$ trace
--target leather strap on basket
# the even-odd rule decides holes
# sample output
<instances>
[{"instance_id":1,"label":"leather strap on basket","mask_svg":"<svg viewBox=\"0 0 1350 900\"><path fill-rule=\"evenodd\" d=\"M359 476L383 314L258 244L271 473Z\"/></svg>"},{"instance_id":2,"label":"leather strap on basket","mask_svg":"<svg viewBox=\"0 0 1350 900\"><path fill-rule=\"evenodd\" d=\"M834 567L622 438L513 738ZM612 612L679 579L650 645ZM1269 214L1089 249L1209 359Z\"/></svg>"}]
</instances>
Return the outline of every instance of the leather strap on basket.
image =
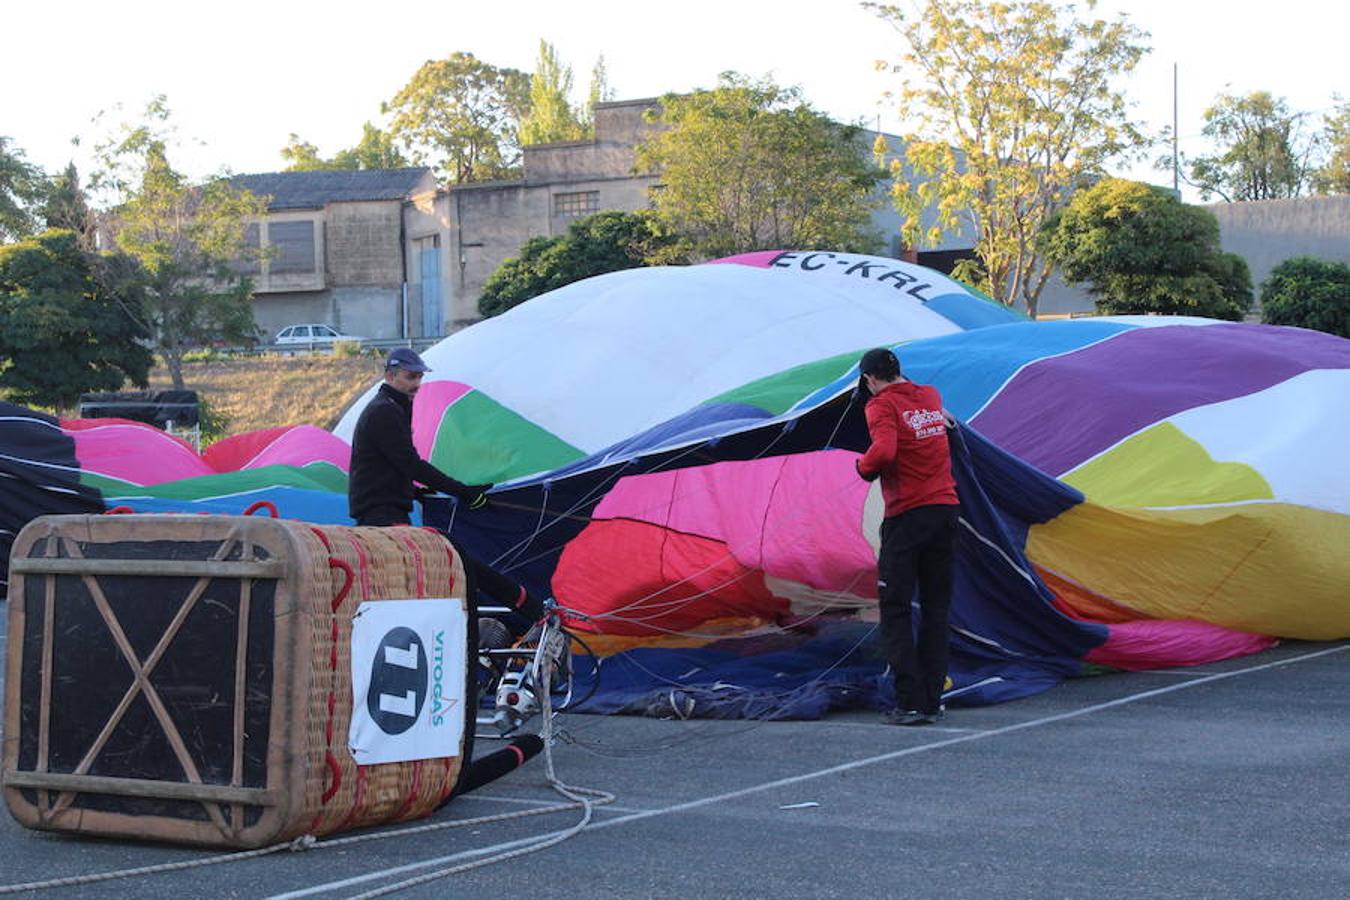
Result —
<instances>
[{"instance_id":1,"label":"leather strap on basket","mask_svg":"<svg viewBox=\"0 0 1350 900\"><path fill-rule=\"evenodd\" d=\"M342 583L330 602L330 640L331 644L329 656L330 678L335 678L338 660L339 627L337 614L350 592L355 580L355 574L351 566L344 560L332 555L332 544L327 534L320 528L311 526L311 530L330 553L327 562L329 568L341 572L343 577ZM340 789L342 781L341 768L332 748L336 707L336 693L331 680L327 701L327 716L324 729L325 745L324 761L330 777L329 785L320 798L320 806L326 806ZM311 822L310 831L316 830L323 817L322 809Z\"/></svg>"}]
</instances>

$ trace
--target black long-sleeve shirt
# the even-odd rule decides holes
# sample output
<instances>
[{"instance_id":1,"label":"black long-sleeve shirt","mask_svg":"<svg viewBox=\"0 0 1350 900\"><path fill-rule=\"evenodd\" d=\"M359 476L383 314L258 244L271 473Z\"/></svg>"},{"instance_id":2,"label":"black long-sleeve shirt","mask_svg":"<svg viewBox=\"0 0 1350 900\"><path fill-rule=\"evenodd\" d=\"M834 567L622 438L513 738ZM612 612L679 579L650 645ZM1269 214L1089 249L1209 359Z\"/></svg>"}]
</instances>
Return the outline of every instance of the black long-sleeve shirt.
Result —
<instances>
[{"instance_id":1,"label":"black long-sleeve shirt","mask_svg":"<svg viewBox=\"0 0 1350 900\"><path fill-rule=\"evenodd\" d=\"M412 440L412 399L387 384L382 384L359 418L353 434L349 476L349 514L359 522L363 514L377 507L394 506L410 514L415 496L415 482L444 493L463 496L467 486L448 476L419 456Z\"/></svg>"}]
</instances>

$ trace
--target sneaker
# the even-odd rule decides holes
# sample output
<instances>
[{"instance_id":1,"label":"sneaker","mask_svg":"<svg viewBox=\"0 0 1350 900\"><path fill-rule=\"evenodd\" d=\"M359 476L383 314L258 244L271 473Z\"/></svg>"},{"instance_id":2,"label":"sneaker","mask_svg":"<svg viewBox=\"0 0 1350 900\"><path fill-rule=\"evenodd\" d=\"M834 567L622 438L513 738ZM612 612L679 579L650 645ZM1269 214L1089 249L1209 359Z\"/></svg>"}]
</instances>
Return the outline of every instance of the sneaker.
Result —
<instances>
[{"instance_id":1,"label":"sneaker","mask_svg":"<svg viewBox=\"0 0 1350 900\"><path fill-rule=\"evenodd\" d=\"M890 725L905 726L917 726L933 724L937 721L939 716L935 714L923 713L916 710L901 710L896 708L889 710L883 714L883 722Z\"/></svg>"}]
</instances>

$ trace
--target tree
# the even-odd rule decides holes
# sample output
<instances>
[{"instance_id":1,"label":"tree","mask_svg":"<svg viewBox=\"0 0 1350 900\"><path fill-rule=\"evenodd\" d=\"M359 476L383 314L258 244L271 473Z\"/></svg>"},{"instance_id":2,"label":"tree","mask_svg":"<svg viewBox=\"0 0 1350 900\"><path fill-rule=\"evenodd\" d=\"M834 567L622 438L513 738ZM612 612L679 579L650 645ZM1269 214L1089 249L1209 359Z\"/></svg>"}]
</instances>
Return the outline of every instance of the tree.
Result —
<instances>
[{"instance_id":1,"label":"tree","mask_svg":"<svg viewBox=\"0 0 1350 900\"><path fill-rule=\"evenodd\" d=\"M479 301L479 312L485 316L494 316L538 295L582 279L609 272L645 266L648 258L670 241L651 212L605 211L574 221L563 235L551 238L537 237L525 242L518 256L505 260L488 279Z\"/></svg>"},{"instance_id":2,"label":"tree","mask_svg":"<svg viewBox=\"0 0 1350 900\"><path fill-rule=\"evenodd\" d=\"M1320 194L1350 194L1350 102L1338 98L1335 110L1326 116L1323 142L1327 150L1327 157L1323 165L1313 174L1313 188Z\"/></svg>"},{"instance_id":3,"label":"tree","mask_svg":"<svg viewBox=\"0 0 1350 900\"><path fill-rule=\"evenodd\" d=\"M1304 256L1287 259L1275 267L1261 287L1262 320L1268 324L1294 326L1322 331L1350 339L1350 265Z\"/></svg>"},{"instance_id":4,"label":"tree","mask_svg":"<svg viewBox=\"0 0 1350 900\"><path fill-rule=\"evenodd\" d=\"M168 367L175 388L183 389L182 360L185 351L215 339L242 343L253 336L252 283L237 264L250 253L245 243L246 225L266 215L266 200L234 187L226 177L216 177L195 185L171 166L168 156L169 112L162 95L148 106L142 123L124 126L121 134L98 147L104 167L96 181L121 196L110 223L116 245L134 264L119 272L120 281L143 289L142 322Z\"/></svg>"},{"instance_id":5,"label":"tree","mask_svg":"<svg viewBox=\"0 0 1350 900\"><path fill-rule=\"evenodd\" d=\"M613 100L613 89L609 86L607 71L603 54L597 60L593 68L589 87L587 104L584 111L583 120L589 134L594 134L595 109L599 103Z\"/></svg>"},{"instance_id":6,"label":"tree","mask_svg":"<svg viewBox=\"0 0 1350 900\"><path fill-rule=\"evenodd\" d=\"M0 135L0 242L12 241L30 235L35 225L32 207L40 202L45 195L46 185L45 177L41 169L27 161L24 153L19 147L14 147L8 138Z\"/></svg>"},{"instance_id":7,"label":"tree","mask_svg":"<svg viewBox=\"0 0 1350 900\"><path fill-rule=\"evenodd\" d=\"M92 251L96 245L97 217L80 182L78 170L72 161L61 174L52 179L47 195L41 207L41 214L48 229L67 229L75 234L82 249Z\"/></svg>"},{"instance_id":8,"label":"tree","mask_svg":"<svg viewBox=\"0 0 1350 900\"><path fill-rule=\"evenodd\" d=\"M1033 317L1052 266L1036 251L1036 236L1044 221L1109 160L1142 145L1143 137L1129 117L1125 97L1113 84L1133 69L1147 49L1140 43L1148 36L1121 18L1114 21L1076 19L1073 5L1060 7L1035 0L926 0L914 18L892 5L866 4L898 29L910 48L901 62L889 68L904 78L898 96L901 110L917 120L917 128L908 136L903 157L891 162L894 204L905 217L901 235L910 246L938 243L945 231L974 226L975 247L996 299L1008 305L1022 304Z\"/></svg>"},{"instance_id":9,"label":"tree","mask_svg":"<svg viewBox=\"0 0 1350 900\"><path fill-rule=\"evenodd\" d=\"M133 312L140 298L114 292L100 270L111 261L108 254L96 255L82 249L78 236L69 230L52 230L17 243L0 247L0 373L0 384L19 402L66 409L73 408L84 391L117 390L128 380L144 388L154 358L141 342L149 335Z\"/></svg>"},{"instance_id":10,"label":"tree","mask_svg":"<svg viewBox=\"0 0 1350 900\"><path fill-rule=\"evenodd\" d=\"M756 250L794 248L827 248L855 252L874 252L880 240L871 229L871 214L880 202L875 188L884 174L868 161L859 128L836 124L807 104L797 87L783 88L766 79L755 81L733 72L726 72L715 89L661 97L659 108L649 112L649 120L662 127L638 147L638 165L648 173L659 173L663 186L654 196L655 209L665 228L679 238L665 251L669 257L709 258Z\"/></svg>"},{"instance_id":11,"label":"tree","mask_svg":"<svg viewBox=\"0 0 1350 900\"><path fill-rule=\"evenodd\" d=\"M574 83L571 67L560 62L554 46L541 39L535 73L531 76L529 111L520 127L520 143L524 145L580 140L587 136L589 129L583 121L583 114L574 109L569 98Z\"/></svg>"},{"instance_id":12,"label":"tree","mask_svg":"<svg viewBox=\"0 0 1350 900\"><path fill-rule=\"evenodd\" d=\"M1218 223L1212 212L1182 203L1164 189L1122 179L1106 179L1076 194L1068 205L1049 219L1041 232L1040 249L1070 283L1085 283L1103 314L1153 313L1198 315L1231 320L1241 319L1251 305L1251 280L1243 258L1220 251Z\"/></svg>"},{"instance_id":13,"label":"tree","mask_svg":"<svg viewBox=\"0 0 1350 900\"><path fill-rule=\"evenodd\" d=\"M1203 200L1215 194L1228 202L1298 197L1308 184L1312 168L1311 161L1315 142L1302 134L1304 114L1291 112L1283 98L1276 98L1267 92L1258 91L1242 96L1220 94L1204 114L1205 124L1202 133L1216 144L1219 152L1194 159L1190 164L1188 181L1200 190Z\"/></svg>"},{"instance_id":14,"label":"tree","mask_svg":"<svg viewBox=\"0 0 1350 900\"><path fill-rule=\"evenodd\" d=\"M290 134L288 145L281 150L281 156L288 162L285 171L382 169L406 167L410 164L398 148L390 134L368 121L363 124L362 139L353 147L339 152L330 159L323 158L316 145L302 140L294 133Z\"/></svg>"},{"instance_id":15,"label":"tree","mask_svg":"<svg viewBox=\"0 0 1350 900\"><path fill-rule=\"evenodd\" d=\"M384 105L384 111L393 114L389 133L411 151L413 163L433 165L447 181L457 183L505 178L515 174L520 161L519 126L529 107L530 77L515 69L493 67L469 53L455 52L445 59L425 62L394 98Z\"/></svg>"}]
</instances>

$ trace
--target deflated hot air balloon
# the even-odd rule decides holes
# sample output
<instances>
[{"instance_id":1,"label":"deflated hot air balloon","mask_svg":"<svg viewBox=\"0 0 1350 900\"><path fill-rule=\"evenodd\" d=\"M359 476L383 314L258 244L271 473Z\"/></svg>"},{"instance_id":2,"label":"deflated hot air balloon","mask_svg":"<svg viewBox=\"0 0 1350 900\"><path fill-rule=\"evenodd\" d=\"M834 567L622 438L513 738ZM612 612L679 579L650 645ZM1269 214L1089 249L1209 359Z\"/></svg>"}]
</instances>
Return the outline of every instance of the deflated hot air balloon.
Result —
<instances>
[{"instance_id":1,"label":"deflated hot air balloon","mask_svg":"<svg viewBox=\"0 0 1350 900\"><path fill-rule=\"evenodd\" d=\"M1161 317L1031 322L936 273L895 260L805 252L756 254L704 266L631 270L572 284L452 336L423 354L432 369L414 407L415 442L423 454L461 480L499 482L488 510L460 510L447 500L428 515L465 548L560 603L594 655L579 660L579 680L599 679L583 709L705 716L810 717L839 706L887 704L889 686L875 642L875 542L882 509L877 489L857 479L852 461L867 442L860 409L851 396L860 351L881 344L895 346L909 378L936 385L963 425L953 445L963 512L951 622L953 702L988 702L1022 696L1100 666L1131 668L1197 663L1260 650L1280 636L1327 640L1350 635L1349 489L1340 469L1350 447L1350 430L1334 406L1350 381L1350 341L1298 329ZM139 511L229 511L267 498L287 517L345 523L345 445L359 402L332 435L310 428L273 430L222 441L202 456L146 426L114 434L109 426L65 422L85 485Z\"/></svg>"}]
</instances>

